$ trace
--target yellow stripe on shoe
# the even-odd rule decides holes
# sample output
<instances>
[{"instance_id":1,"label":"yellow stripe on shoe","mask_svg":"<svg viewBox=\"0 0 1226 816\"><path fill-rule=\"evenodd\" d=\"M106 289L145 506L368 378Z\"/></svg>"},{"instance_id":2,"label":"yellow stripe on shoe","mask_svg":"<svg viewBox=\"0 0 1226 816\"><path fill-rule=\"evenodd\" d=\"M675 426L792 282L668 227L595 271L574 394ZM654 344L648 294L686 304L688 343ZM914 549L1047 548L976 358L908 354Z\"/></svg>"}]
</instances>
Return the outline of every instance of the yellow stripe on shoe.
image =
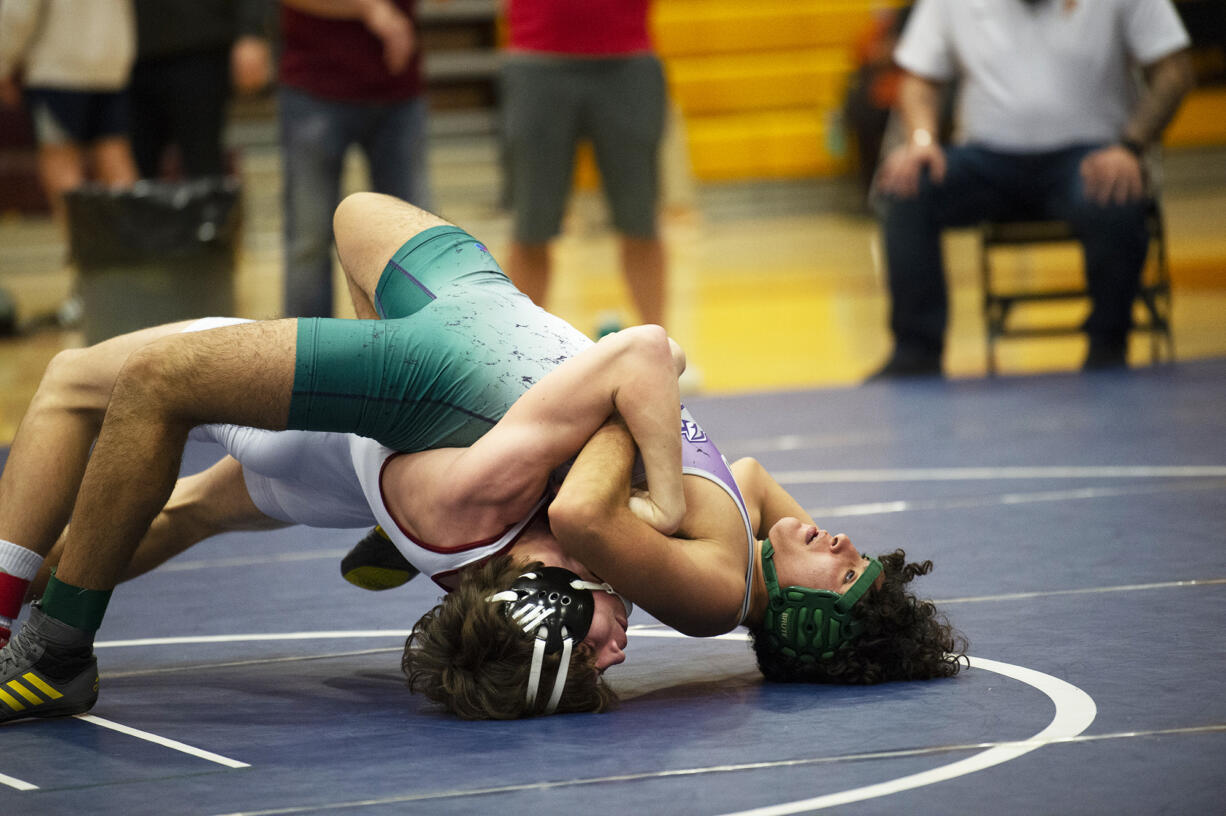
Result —
<instances>
[{"instance_id":1,"label":"yellow stripe on shoe","mask_svg":"<svg viewBox=\"0 0 1226 816\"><path fill-rule=\"evenodd\" d=\"M45 700L34 692L23 685L16 679L14 679L5 685L10 689L18 693L30 703L36 706L45 702ZM30 675L28 674L24 677L28 678Z\"/></svg>"},{"instance_id":2,"label":"yellow stripe on shoe","mask_svg":"<svg viewBox=\"0 0 1226 816\"><path fill-rule=\"evenodd\" d=\"M25 710L26 706L21 703L15 698L0 688L0 702L2 702L14 711L20 711Z\"/></svg>"},{"instance_id":3,"label":"yellow stripe on shoe","mask_svg":"<svg viewBox=\"0 0 1226 816\"><path fill-rule=\"evenodd\" d=\"M59 699L63 695L32 672L27 672L22 678L31 684L47 695L49 699Z\"/></svg>"},{"instance_id":4,"label":"yellow stripe on shoe","mask_svg":"<svg viewBox=\"0 0 1226 816\"><path fill-rule=\"evenodd\" d=\"M33 672L27 672L19 678L12 679L0 689L0 701L14 711L23 711L28 707L9 691L14 692L22 698L34 708L64 697L61 693ZM45 696L39 696L39 691ZM32 688L23 683L28 683Z\"/></svg>"}]
</instances>

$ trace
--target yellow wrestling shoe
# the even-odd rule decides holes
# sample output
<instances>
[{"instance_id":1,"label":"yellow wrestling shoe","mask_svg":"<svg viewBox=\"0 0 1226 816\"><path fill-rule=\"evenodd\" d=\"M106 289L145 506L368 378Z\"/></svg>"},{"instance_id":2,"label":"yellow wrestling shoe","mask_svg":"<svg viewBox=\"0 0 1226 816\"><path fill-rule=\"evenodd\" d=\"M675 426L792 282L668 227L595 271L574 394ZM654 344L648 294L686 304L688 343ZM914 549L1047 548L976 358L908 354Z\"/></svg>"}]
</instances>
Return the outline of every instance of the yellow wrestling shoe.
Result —
<instances>
[{"instance_id":1,"label":"yellow wrestling shoe","mask_svg":"<svg viewBox=\"0 0 1226 816\"><path fill-rule=\"evenodd\" d=\"M351 550L341 561L341 572L345 580L363 589L378 591L394 588L406 583L419 573L395 546L381 527L377 525L360 541Z\"/></svg>"}]
</instances>

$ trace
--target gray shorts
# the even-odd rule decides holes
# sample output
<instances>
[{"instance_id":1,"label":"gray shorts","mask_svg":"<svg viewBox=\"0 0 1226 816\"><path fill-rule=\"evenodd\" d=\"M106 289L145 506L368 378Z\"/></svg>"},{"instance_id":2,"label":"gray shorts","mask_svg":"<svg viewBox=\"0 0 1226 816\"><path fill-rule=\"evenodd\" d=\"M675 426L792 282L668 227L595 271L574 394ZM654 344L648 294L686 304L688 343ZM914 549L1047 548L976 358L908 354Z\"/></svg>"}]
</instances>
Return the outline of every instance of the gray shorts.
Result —
<instances>
[{"instance_id":1,"label":"gray shorts","mask_svg":"<svg viewBox=\"0 0 1226 816\"><path fill-rule=\"evenodd\" d=\"M620 234L641 238L655 238L659 180L658 155L665 124L666 94L663 71L658 58L649 54L610 58L576 58L514 54L502 68L504 150L516 241L531 244L544 243L558 234L571 187L576 143L584 139L591 140L614 224Z\"/></svg>"}]
</instances>

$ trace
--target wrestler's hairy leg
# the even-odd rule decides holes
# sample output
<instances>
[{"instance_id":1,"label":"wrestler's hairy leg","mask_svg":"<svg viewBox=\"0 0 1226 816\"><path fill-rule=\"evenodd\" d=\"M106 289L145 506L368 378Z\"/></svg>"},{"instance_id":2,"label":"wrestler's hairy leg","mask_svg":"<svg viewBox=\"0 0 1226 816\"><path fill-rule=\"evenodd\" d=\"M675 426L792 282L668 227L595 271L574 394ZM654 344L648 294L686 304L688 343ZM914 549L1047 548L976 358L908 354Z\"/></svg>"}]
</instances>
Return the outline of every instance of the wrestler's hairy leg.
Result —
<instances>
[{"instance_id":1,"label":"wrestler's hairy leg","mask_svg":"<svg viewBox=\"0 0 1226 816\"><path fill-rule=\"evenodd\" d=\"M197 423L222 422L276 430L285 428L293 384L297 330L295 319L240 324L199 333L179 334L161 338L133 352L118 374L109 407L80 488L57 577L65 583L85 589L109 590L118 582L144 534L173 491L187 434Z\"/></svg>"},{"instance_id":2,"label":"wrestler's hairy leg","mask_svg":"<svg viewBox=\"0 0 1226 816\"><path fill-rule=\"evenodd\" d=\"M400 247L419 233L432 227L448 225L447 221L397 198L377 193L360 192L349 195L338 206L334 214L333 228L338 255L344 270L357 318L377 320L378 316L373 306L374 293L387 263Z\"/></svg>"},{"instance_id":3,"label":"wrestler's hairy leg","mask_svg":"<svg viewBox=\"0 0 1226 816\"><path fill-rule=\"evenodd\" d=\"M133 351L161 337L181 331L188 323L182 322L144 329L115 337L86 348L61 351L51 360L20 424L0 478L0 539L16 543L44 556L66 524L89 457L90 448L100 429L118 371Z\"/></svg>"},{"instance_id":4,"label":"wrestler's hairy leg","mask_svg":"<svg viewBox=\"0 0 1226 816\"><path fill-rule=\"evenodd\" d=\"M256 507L247 490L241 465L232 457L226 456L205 470L178 480L169 500L152 523L133 554L120 580L127 581L148 572L207 538L227 532L268 530L286 527L287 523L267 516ZM36 578L31 583L28 599L40 597L52 569L58 565L63 553L64 536L60 537L47 556Z\"/></svg>"}]
</instances>

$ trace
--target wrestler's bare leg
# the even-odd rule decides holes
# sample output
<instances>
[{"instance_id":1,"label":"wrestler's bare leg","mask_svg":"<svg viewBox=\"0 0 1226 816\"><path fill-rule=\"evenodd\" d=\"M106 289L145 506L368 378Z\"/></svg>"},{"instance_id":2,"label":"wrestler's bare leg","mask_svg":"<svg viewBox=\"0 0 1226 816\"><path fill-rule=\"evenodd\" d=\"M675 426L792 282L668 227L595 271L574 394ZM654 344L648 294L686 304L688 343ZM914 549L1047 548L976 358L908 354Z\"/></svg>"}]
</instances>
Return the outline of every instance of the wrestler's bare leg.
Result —
<instances>
[{"instance_id":1,"label":"wrestler's bare leg","mask_svg":"<svg viewBox=\"0 0 1226 816\"><path fill-rule=\"evenodd\" d=\"M67 522L88 460L90 448L100 428L117 374L131 352L160 337L180 332L187 323L175 323L132 332L86 348L62 351L51 361L19 427L0 478L0 537L45 556Z\"/></svg>"},{"instance_id":2,"label":"wrestler's bare leg","mask_svg":"<svg viewBox=\"0 0 1226 816\"><path fill-rule=\"evenodd\" d=\"M172 493L188 431L197 424L222 422L276 430L285 429L293 384L297 330L295 319L240 324L204 332L169 335L135 350L120 370L94 451L87 465L65 541L57 578L69 585L92 590L110 590L119 581L145 533Z\"/></svg>"},{"instance_id":3,"label":"wrestler's bare leg","mask_svg":"<svg viewBox=\"0 0 1226 816\"><path fill-rule=\"evenodd\" d=\"M334 233L338 255L345 273L357 318L378 319L373 303L375 289L388 262L401 246L420 232L433 227L449 225L447 221L397 198L376 193L361 192L349 195L338 206L334 214Z\"/></svg>"},{"instance_id":4,"label":"wrestler's bare leg","mask_svg":"<svg viewBox=\"0 0 1226 816\"><path fill-rule=\"evenodd\" d=\"M227 532L269 530L290 526L284 522L267 516L256 507L247 490L240 463L227 455L205 471L178 480L171 496L142 539L122 575L121 581L126 581L148 572L207 538ZM52 548L30 588L29 599L40 597L52 568L58 565L63 551L63 536Z\"/></svg>"}]
</instances>

